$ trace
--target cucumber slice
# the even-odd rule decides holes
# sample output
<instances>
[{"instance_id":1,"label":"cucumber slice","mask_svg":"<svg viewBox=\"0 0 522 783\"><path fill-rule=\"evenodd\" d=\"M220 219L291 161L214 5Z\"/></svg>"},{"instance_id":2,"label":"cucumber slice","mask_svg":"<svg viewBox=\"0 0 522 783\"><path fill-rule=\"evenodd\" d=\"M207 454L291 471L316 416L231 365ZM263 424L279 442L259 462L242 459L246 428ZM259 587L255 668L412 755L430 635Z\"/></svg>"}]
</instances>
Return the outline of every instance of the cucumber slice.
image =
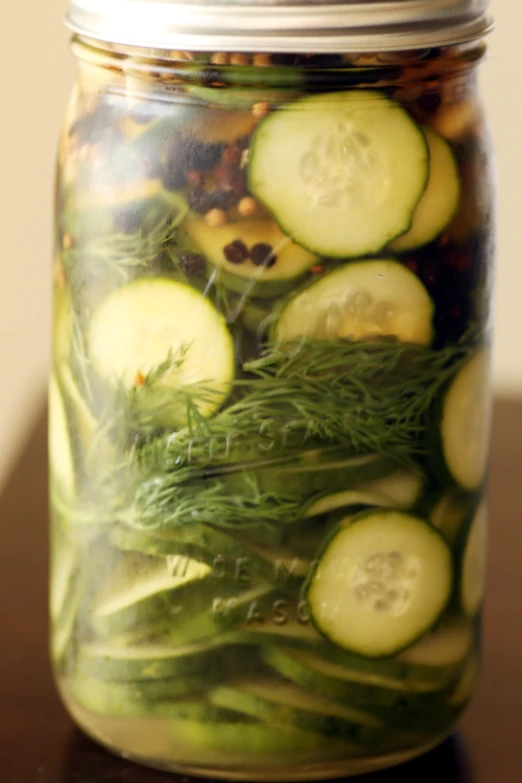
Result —
<instances>
[{"instance_id":1,"label":"cucumber slice","mask_svg":"<svg viewBox=\"0 0 522 783\"><path fill-rule=\"evenodd\" d=\"M446 103L441 106L433 119L433 123L435 130L445 138L456 143L461 143L473 133L481 119L479 107L474 99L465 99L452 103Z\"/></svg>"},{"instance_id":2,"label":"cucumber slice","mask_svg":"<svg viewBox=\"0 0 522 783\"><path fill-rule=\"evenodd\" d=\"M240 293L264 297L278 296L292 288L296 279L301 278L316 261L316 256L292 242L291 238L283 233L274 221L262 220L228 223L219 227L211 227L201 218L191 215L185 221L184 227L191 240L197 245L213 266L219 269L222 273L219 278L229 288ZM231 243L240 240L248 250L259 244L268 245L273 251L273 256L277 260L271 266L254 264L250 259L238 264L230 263L225 257L224 248Z\"/></svg>"},{"instance_id":3,"label":"cucumber slice","mask_svg":"<svg viewBox=\"0 0 522 783\"><path fill-rule=\"evenodd\" d=\"M409 646L435 624L449 600L452 588L453 574L451 553L443 538L423 520L400 512L384 511L363 513L338 530L326 545L308 582L306 596L312 620L320 633L341 648L371 658L390 656Z\"/></svg>"},{"instance_id":4,"label":"cucumber slice","mask_svg":"<svg viewBox=\"0 0 522 783\"><path fill-rule=\"evenodd\" d=\"M461 190L458 168L454 155L448 143L430 128L422 127L429 147L430 166L428 183L420 201L414 213L411 227L406 233L397 238L390 244L390 248L396 252L404 252L425 245L437 237L449 224L458 210Z\"/></svg>"},{"instance_id":5,"label":"cucumber slice","mask_svg":"<svg viewBox=\"0 0 522 783\"><path fill-rule=\"evenodd\" d=\"M75 490L75 469L66 411L63 399L56 377L52 374L49 380L48 392L49 442L49 461L50 479L64 496L68 497L73 495Z\"/></svg>"},{"instance_id":6,"label":"cucumber slice","mask_svg":"<svg viewBox=\"0 0 522 783\"><path fill-rule=\"evenodd\" d=\"M297 242L315 253L336 258L356 257L378 252L393 238L403 233L410 227L412 216L427 183L429 164L427 145L423 134L401 106L375 92L355 90L308 97L296 101L269 115L259 124L253 138L248 164L249 190L272 211L283 230Z\"/></svg>"},{"instance_id":7,"label":"cucumber slice","mask_svg":"<svg viewBox=\"0 0 522 783\"><path fill-rule=\"evenodd\" d=\"M313 648L324 644L324 640L311 624L292 620L280 625L273 623L258 624L254 626L244 623L225 635L224 639L229 643L260 645L264 647L270 644L281 644L288 647L309 647Z\"/></svg>"},{"instance_id":8,"label":"cucumber slice","mask_svg":"<svg viewBox=\"0 0 522 783\"><path fill-rule=\"evenodd\" d=\"M478 680L480 668L478 657L474 655L469 660L456 686L449 699L449 705L462 708L468 703L475 689Z\"/></svg>"},{"instance_id":9,"label":"cucumber slice","mask_svg":"<svg viewBox=\"0 0 522 783\"><path fill-rule=\"evenodd\" d=\"M305 507L303 515L306 518L322 515L340 508L355 506L387 506L403 510L411 508L419 498L423 483L420 474L404 469L365 485L358 489L326 495L318 498Z\"/></svg>"},{"instance_id":10,"label":"cucumber slice","mask_svg":"<svg viewBox=\"0 0 522 783\"><path fill-rule=\"evenodd\" d=\"M283 308L275 325L274 333L277 341L286 341L304 337L319 339L347 338L356 341L395 336L400 341L426 345L430 343L433 337L432 321L434 309L433 302L420 280L404 266L392 260L353 261L325 275L292 298Z\"/></svg>"},{"instance_id":11,"label":"cucumber slice","mask_svg":"<svg viewBox=\"0 0 522 783\"><path fill-rule=\"evenodd\" d=\"M423 704L434 704L442 698L441 684L435 679L418 680L408 679L401 679L378 669L372 670L346 666L312 651L293 649L286 647L267 647L262 650L263 661L286 678L324 697L350 704L370 705L374 708L387 709L399 708L404 709L418 707Z\"/></svg>"},{"instance_id":12,"label":"cucumber slice","mask_svg":"<svg viewBox=\"0 0 522 783\"><path fill-rule=\"evenodd\" d=\"M223 318L208 300L193 288L173 280L158 278L138 280L109 294L93 314L88 336L88 347L93 366L101 376L111 383L122 382L127 389L133 389L140 374L146 375L172 357L172 365L151 388L150 405L154 409L154 390L183 389L186 393L185 399L174 397L165 414L170 423L186 424L187 398L196 384L201 389L193 394L194 402L201 415L209 416L219 407L228 395L234 375L234 343Z\"/></svg>"},{"instance_id":13,"label":"cucumber slice","mask_svg":"<svg viewBox=\"0 0 522 783\"><path fill-rule=\"evenodd\" d=\"M480 608L482 601L485 578L486 562L487 514L485 504L481 504L477 510L469 528L462 558L462 563L460 592L462 608L467 615L472 616L476 614Z\"/></svg>"},{"instance_id":14,"label":"cucumber slice","mask_svg":"<svg viewBox=\"0 0 522 783\"><path fill-rule=\"evenodd\" d=\"M416 667L431 667L439 669L458 666L463 663L471 651L473 646L474 636L471 624L458 618L447 621L431 633L427 635L399 656L398 660Z\"/></svg>"},{"instance_id":15,"label":"cucumber slice","mask_svg":"<svg viewBox=\"0 0 522 783\"><path fill-rule=\"evenodd\" d=\"M482 348L464 365L452 382L443 401L442 419L440 432L444 457L448 470L455 481L467 490L476 490L482 483L487 469L490 421L490 368L489 353L486 348Z\"/></svg>"},{"instance_id":16,"label":"cucumber slice","mask_svg":"<svg viewBox=\"0 0 522 783\"><path fill-rule=\"evenodd\" d=\"M213 591L210 567L204 563L187 559L183 568L172 574L167 559L142 557L132 554L126 554L114 569L106 583L96 597L91 608L91 622L97 632L104 635L138 627L153 621L156 615L165 613L172 620L176 613L186 607L187 602L201 594L211 596Z\"/></svg>"},{"instance_id":17,"label":"cucumber slice","mask_svg":"<svg viewBox=\"0 0 522 783\"><path fill-rule=\"evenodd\" d=\"M248 542L240 536L233 536L204 525L195 525L190 529L181 528L172 532L154 536L120 526L115 527L111 532L111 540L117 547L126 551L136 551L150 555L167 555L170 567L176 557L182 561L188 557L212 567L216 576L238 580L238 578L251 580L255 577L259 577L268 583L283 588L296 585L306 577L309 569L309 561L282 547L272 547L256 542Z\"/></svg>"},{"instance_id":18,"label":"cucumber slice","mask_svg":"<svg viewBox=\"0 0 522 783\"><path fill-rule=\"evenodd\" d=\"M336 736L361 744L374 742L383 729L382 723L371 714L359 709L347 707L311 692L307 692L284 680L274 677L265 677L257 680L238 679L215 689L210 694L210 702L219 707L240 712L270 725L292 726L309 730L329 736Z\"/></svg>"},{"instance_id":19,"label":"cucumber slice","mask_svg":"<svg viewBox=\"0 0 522 783\"><path fill-rule=\"evenodd\" d=\"M163 619L163 624L149 630L157 634L155 638L157 643L175 645L186 645L219 637L228 642L228 638L221 636L239 624L255 622L258 617L264 618L271 608L274 600L272 587L268 585L257 585L235 594L231 594L230 588L227 584L220 593L217 589L210 593L203 609L200 607L194 611L188 610L174 618L167 617ZM127 642L132 636L127 635L120 642Z\"/></svg>"},{"instance_id":20,"label":"cucumber slice","mask_svg":"<svg viewBox=\"0 0 522 783\"><path fill-rule=\"evenodd\" d=\"M429 515L431 524L439 530L450 544L454 544L457 539L464 524L470 517L470 512L473 507L474 499L458 490L453 489L445 492L432 508Z\"/></svg>"},{"instance_id":21,"label":"cucumber slice","mask_svg":"<svg viewBox=\"0 0 522 783\"><path fill-rule=\"evenodd\" d=\"M122 645L107 643L91 643L80 646L78 661L78 671L83 675L92 675L104 680L119 681L134 681L163 679L173 677L198 676L205 678L213 673L221 674L223 670L221 656L223 648L216 644L194 644L181 647L173 647L161 644Z\"/></svg>"},{"instance_id":22,"label":"cucumber slice","mask_svg":"<svg viewBox=\"0 0 522 783\"><path fill-rule=\"evenodd\" d=\"M126 718L158 714L158 701L167 698L186 697L202 690L202 676L154 680L138 682L116 682L102 681L93 677L78 675L72 679L69 687L74 700L87 710L94 713L102 715L118 716ZM174 701L169 706L173 712L176 706Z\"/></svg>"}]
</instances>

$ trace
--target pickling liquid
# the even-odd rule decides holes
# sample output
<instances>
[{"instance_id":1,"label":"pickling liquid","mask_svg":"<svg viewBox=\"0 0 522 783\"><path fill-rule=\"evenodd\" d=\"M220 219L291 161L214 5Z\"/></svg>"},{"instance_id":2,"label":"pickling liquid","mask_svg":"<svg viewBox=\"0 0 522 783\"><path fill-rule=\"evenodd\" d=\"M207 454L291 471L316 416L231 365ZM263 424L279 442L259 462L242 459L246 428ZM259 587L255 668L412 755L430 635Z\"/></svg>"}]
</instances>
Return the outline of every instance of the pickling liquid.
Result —
<instances>
[{"instance_id":1,"label":"pickling liquid","mask_svg":"<svg viewBox=\"0 0 522 783\"><path fill-rule=\"evenodd\" d=\"M319 71L295 58L270 61L271 88L254 64L241 78L232 65L167 63L127 52L112 54L77 44L82 74L68 113L60 148L54 289L54 361L49 389L52 522L52 658L60 693L83 730L114 751L157 768L236 779L290 780L321 779L383 768L419 754L450 733L472 694L476 678L484 563L485 499L489 419L489 303L492 245L491 182L483 121L474 90L473 63L477 49L415 53L384 64L376 57L344 58Z\"/></svg>"}]
</instances>

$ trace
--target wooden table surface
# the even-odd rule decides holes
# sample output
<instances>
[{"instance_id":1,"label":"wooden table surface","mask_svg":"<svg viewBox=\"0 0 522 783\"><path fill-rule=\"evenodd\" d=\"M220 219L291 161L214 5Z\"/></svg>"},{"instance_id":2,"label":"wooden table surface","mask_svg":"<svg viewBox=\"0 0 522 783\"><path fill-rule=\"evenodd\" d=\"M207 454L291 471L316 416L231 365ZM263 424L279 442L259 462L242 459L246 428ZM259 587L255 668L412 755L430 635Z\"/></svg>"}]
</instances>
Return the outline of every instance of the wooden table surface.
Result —
<instances>
[{"instance_id":1,"label":"wooden table surface","mask_svg":"<svg viewBox=\"0 0 522 783\"><path fill-rule=\"evenodd\" d=\"M52 683L47 656L47 547L46 446L45 423L42 418L32 435L0 498L0 509L3 538L0 553L0 783L181 783L188 783L188 779L152 771L117 758L92 743L75 728L59 702ZM473 704L461 722L458 734L425 756L395 769L351 780L372 783L522 783L522 401L502 400L495 405L490 500L491 532L482 680Z\"/></svg>"}]
</instances>

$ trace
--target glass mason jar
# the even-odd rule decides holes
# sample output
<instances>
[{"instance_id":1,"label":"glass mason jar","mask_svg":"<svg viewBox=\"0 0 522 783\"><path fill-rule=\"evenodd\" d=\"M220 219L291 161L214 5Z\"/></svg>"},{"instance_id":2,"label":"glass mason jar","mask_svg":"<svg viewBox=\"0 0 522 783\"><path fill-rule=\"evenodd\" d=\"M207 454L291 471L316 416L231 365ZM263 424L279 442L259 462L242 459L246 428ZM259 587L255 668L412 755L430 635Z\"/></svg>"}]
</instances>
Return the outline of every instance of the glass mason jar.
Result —
<instances>
[{"instance_id":1,"label":"glass mason jar","mask_svg":"<svg viewBox=\"0 0 522 783\"><path fill-rule=\"evenodd\" d=\"M493 206L488 140L475 83L489 21L475 2L438 3L380 2L377 28L370 3L329 6L206 6L206 15L174 4L73 2L70 18L80 72L66 116L59 154L54 282L54 355L49 396L52 518L52 658L59 691L79 726L110 749L155 767L213 776L265 780L320 779L378 769L419 754L449 733L472 695L477 673L485 539L485 484L488 456L490 319ZM290 32L294 9L301 10L301 31ZM312 31L317 13L324 23Z\"/></svg>"}]
</instances>

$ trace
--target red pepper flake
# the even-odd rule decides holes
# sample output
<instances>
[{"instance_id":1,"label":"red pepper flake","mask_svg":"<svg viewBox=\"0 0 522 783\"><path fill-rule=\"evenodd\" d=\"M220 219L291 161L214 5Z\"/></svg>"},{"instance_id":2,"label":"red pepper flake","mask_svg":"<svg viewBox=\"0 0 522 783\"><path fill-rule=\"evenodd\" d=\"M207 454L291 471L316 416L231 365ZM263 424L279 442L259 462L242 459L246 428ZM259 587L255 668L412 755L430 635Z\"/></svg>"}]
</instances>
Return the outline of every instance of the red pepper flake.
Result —
<instances>
[{"instance_id":1,"label":"red pepper flake","mask_svg":"<svg viewBox=\"0 0 522 783\"><path fill-rule=\"evenodd\" d=\"M310 268L310 271L314 274L321 274L325 271L325 267L321 265L315 265Z\"/></svg>"},{"instance_id":2,"label":"red pepper flake","mask_svg":"<svg viewBox=\"0 0 522 783\"><path fill-rule=\"evenodd\" d=\"M242 151L238 145L233 145L224 149L221 155L221 163L226 166L239 166L242 156Z\"/></svg>"}]
</instances>

